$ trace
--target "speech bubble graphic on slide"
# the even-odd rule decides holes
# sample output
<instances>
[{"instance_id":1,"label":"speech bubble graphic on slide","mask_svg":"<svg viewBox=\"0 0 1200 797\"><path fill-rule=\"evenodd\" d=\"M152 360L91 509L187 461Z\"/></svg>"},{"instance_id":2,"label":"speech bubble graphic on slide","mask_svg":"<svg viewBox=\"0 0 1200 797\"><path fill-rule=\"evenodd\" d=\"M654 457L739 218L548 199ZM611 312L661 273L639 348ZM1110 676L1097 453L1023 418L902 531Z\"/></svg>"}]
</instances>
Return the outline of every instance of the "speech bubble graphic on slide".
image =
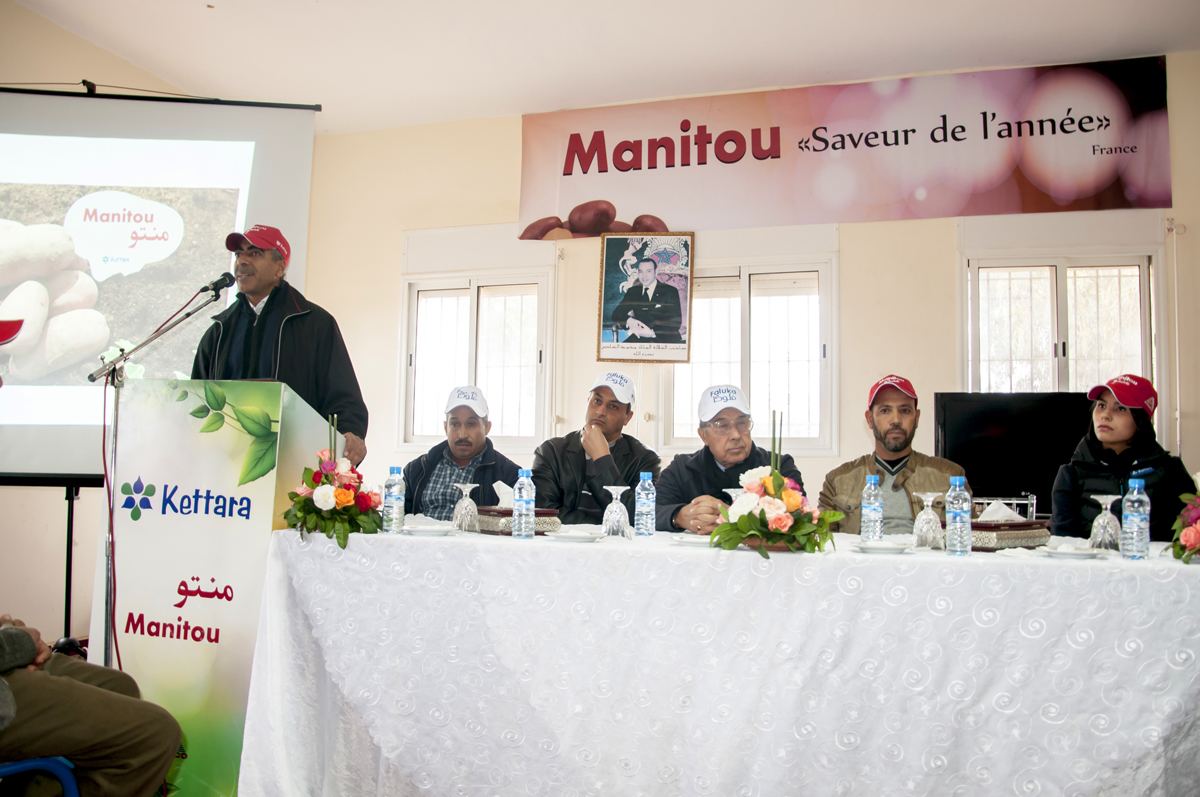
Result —
<instances>
[{"instance_id":1,"label":"speech bubble graphic on slide","mask_svg":"<svg viewBox=\"0 0 1200 797\"><path fill-rule=\"evenodd\" d=\"M118 273L128 275L138 272L146 265L164 260L176 251L182 240L185 224L180 214L167 205L120 191L97 191L79 198L67 211L63 225L73 239L76 253L89 262L92 276L99 283Z\"/></svg>"}]
</instances>

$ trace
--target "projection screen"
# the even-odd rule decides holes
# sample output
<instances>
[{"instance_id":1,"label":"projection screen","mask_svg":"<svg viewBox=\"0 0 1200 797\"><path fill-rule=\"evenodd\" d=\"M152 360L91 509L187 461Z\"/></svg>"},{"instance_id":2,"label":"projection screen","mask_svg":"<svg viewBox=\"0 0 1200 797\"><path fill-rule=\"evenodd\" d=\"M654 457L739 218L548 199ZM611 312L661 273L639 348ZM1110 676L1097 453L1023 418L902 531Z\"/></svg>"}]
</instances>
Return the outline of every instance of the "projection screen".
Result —
<instances>
[{"instance_id":1,"label":"projection screen","mask_svg":"<svg viewBox=\"0 0 1200 797\"><path fill-rule=\"evenodd\" d=\"M102 354L140 342L202 286L233 267L224 243L227 233L260 223L280 228L293 248L287 280L303 291L315 112L320 106L161 101L4 90L0 92L0 318L26 319L20 336L0 349L0 474L97 474L102 472L103 388L86 380ZM145 350L129 370L129 378L165 378L189 374L198 340L223 304L211 307Z\"/></svg>"}]
</instances>

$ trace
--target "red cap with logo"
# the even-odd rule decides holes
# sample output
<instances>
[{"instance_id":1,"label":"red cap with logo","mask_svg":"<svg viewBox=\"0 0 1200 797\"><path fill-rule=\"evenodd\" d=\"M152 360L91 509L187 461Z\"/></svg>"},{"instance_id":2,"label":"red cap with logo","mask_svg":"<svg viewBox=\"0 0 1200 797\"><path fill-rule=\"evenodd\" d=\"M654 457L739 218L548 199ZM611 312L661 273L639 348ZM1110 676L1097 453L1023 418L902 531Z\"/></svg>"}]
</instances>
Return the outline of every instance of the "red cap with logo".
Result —
<instances>
[{"instance_id":1,"label":"red cap with logo","mask_svg":"<svg viewBox=\"0 0 1200 797\"><path fill-rule=\"evenodd\" d=\"M23 325L23 320L0 320L0 345L8 343L15 339Z\"/></svg>"},{"instance_id":2,"label":"red cap with logo","mask_svg":"<svg viewBox=\"0 0 1200 797\"><path fill-rule=\"evenodd\" d=\"M254 225L243 233L234 232L229 234L226 239L226 248L232 252L237 252L243 241L261 249L277 249L286 263L290 261L290 246L281 232L276 228L263 225Z\"/></svg>"},{"instance_id":3,"label":"red cap with logo","mask_svg":"<svg viewBox=\"0 0 1200 797\"><path fill-rule=\"evenodd\" d=\"M869 392L868 403L868 410L872 407L875 399L880 390L886 387L892 387L899 390L913 399L915 405L918 399L915 389L909 380L899 376L893 375L888 375L883 378L873 385Z\"/></svg>"},{"instance_id":4,"label":"red cap with logo","mask_svg":"<svg viewBox=\"0 0 1200 797\"><path fill-rule=\"evenodd\" d=\"M1158 395L1152 383L1142 377L1130 374L1124 374L1110 380L1104 384L1095 386L1088 391L1088 400L1095 400L1107 389L1112 391L1118 402L1127 407L1143 409L1153 416L1158 403Z\"/></svg>"}]
</instances>

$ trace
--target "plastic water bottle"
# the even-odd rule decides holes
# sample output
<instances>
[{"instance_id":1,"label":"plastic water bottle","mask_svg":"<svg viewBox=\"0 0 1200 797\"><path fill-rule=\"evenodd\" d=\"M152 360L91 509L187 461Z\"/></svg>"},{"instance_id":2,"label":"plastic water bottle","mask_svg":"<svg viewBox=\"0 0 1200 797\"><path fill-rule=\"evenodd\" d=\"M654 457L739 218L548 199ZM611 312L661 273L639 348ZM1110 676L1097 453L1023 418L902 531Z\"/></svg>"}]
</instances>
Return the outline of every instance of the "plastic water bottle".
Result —
<instances>
[{"instance_id":1,"label":"plastic water bottle","mask_svg":"<svg viewBox=\"0 0 1200 797\"><path fill-rule=\"evenodd\" d=\"M863 490L861 500L860 540L864 542L882 541L883 537L883 511L882 494L879 484L881 478L877 475L871 474L866 476L866 485Z\"/></svg>"},{"instance_id":2,"label":"plastic water bottle","mask_svg":"<svg viewBox=\"0 0 1200 797\"><path fill-rule=\"evenodd\" d=\"M512 518L512 537L519 539L533 539L535 535L535 487L531 478L531 471L527 469L519 469L519 478L514 488L514 502Z\"/></svg>"},{"instance_id":3,"label":"plastic water bottle","mask_svg":"<svg viewBox=\"0 0 1200 797\"><path fill-rule=\"evenodd\" d=\"M1143 479L1129 479L1129 492L1124 497L1122 504L1122 513L1121 554L1124 559L1137 560L1146 559L1149 554L1151 501L1145 492Z\"/></svg>"},{"instance_id":4,"label":"plastic water bottle","mask_svg":"<svg viewBox=\"0 0 1200 797\"><path fill-rule=\"evenodd\" d=\"M405 485L402 473L402 468L398 466L391 466L389 476L384 486L383 507L383 533L399 533L403 527L405 495Z\"/></svg>"},{"instance_id":5,"label":"plastic water bottle","mask_svg":"<svg viewBox=\"0 0 1200 797\"><path fill-rule=\"evenodd\" d=\"M965 477L953 476L951 480L951 487L946 496L946 552L954 556L966 556L972 552L971 507L971 498L965 487Z\"/></svg>"},{"instance_id":6,"label":"plastic water bottle","mask_svg":"<svg viewBox=\"0 0 1200 797\"><path fill-rule=\"evenodd\" d=\"M653 474L649 472L641 472L639 484L635 490L635 537L652 537L655 533L656 519L655 515L656 497L656 488L653 482Z\"/></svg>"}]
</instances>

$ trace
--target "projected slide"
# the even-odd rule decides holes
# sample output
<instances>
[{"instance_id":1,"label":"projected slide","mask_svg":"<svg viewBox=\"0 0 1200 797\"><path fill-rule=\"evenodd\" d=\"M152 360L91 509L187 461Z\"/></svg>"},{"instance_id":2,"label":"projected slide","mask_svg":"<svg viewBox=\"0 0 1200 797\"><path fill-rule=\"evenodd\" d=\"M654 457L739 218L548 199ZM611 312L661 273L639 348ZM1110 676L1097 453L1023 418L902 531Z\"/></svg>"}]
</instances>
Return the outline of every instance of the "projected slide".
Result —
<instances>
[{"instance_id":1,"label":"projected slide","mask_svg":"<svg viewBox=\"0 0 1200 797\"><path fill-rule=\"evenodd\" d=\"M99 423L98 392L85 379L99 364L98 355L140 342L203 285L231 267L224 236L243 227L254 149L254 142L104 139L52 136L0 135L0 310L0 319L22 319L26 323L16 339L0 348L6 423ZM189 372L198 341L208 325L206 316L188 323L143 352L129 369L130 377L166 377Z\"/></svg>"}]
</instances>

